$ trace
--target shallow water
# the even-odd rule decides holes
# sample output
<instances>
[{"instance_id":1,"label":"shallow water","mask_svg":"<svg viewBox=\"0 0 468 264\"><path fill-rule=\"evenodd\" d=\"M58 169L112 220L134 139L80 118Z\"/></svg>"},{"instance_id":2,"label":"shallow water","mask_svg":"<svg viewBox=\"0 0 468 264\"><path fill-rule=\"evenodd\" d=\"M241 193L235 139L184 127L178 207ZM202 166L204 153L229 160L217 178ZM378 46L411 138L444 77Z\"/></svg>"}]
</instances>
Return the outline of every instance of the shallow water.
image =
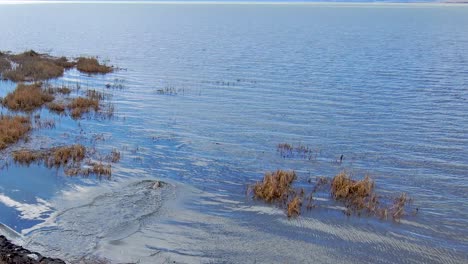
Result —
<instances>
[{"instance_id":1,"label":"shallow water","mask_svg":"<svg viewBox=\"0 0 468 264\"><path fill-rule=\"evenodd\" d=\"M12 165L0 171L0 221L25 235L26 244L72 260L84 255L96 255L120 262L141 260L144 264L172 260L184 262L284 263L289 262L463 263L468 261L468 183L466 179L468 168L468 33L468 7L413 5L382 6L306 5L178 5L48 4L44 5L0 5L0 49L18 52L28 49L68 56L97 55L126 70L95 78L72 71L56 83L76 83L105 90L105 83L122 83L125 89L111 91L116 107L116 118L109 120L84 119L78 124L70 119L56 117L56 129L34 131L31 141L17 146L45 147L77 140L91 146L98 139L96 145L102 152L117 147L123 154L123 160L114 167L113 181L64 177L61 172L36 166L25 168ZM360 176L368 173L376 179L377 191L389 196L406 191L413 199L412 208L420 208L416 217L410 214L399 223L364 217L346 217L326 193L319 194L322 206L289 221L281 210L245 198L246 185L261 178L265 170L295 169L299 176L299 186L313 188L306 180L318 176L332 176L345 168ZM173 190L166 203L144 204L136 187L147 179L166 179ZM282 142L301 143L319 151L313 160L281 158L275 147ZM14 84L1 82L0 97L14 88ZM137 216L147 211L154 212L145 218L123 218L125 214ZM95 206L81 207L97 197L105 197ZM158 90L168 88L174 94L161 94ZM335 162L343 153L344 163ZM87 247L77 247L75 243L86 243ZM48 117L47 111L42 109L41 116Z\"/></svg>"}]
</instances>

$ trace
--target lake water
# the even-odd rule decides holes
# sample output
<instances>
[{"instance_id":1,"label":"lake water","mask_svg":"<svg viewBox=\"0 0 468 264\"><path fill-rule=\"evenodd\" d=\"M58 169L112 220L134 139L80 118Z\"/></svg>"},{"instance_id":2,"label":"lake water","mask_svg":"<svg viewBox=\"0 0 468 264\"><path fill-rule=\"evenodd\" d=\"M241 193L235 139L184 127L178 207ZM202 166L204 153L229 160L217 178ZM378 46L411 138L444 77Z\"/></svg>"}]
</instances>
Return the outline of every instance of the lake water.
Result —
<instances>
[{"instance_id":1,"label":"lake water","mask_svg":"<svg viewBox=\"0 0 468 264\"><path fill-rule=\"evenodd\" d=\"M25 235L26 245L52 255L72 259L94 255L120 262L162 263L171 261L199 263L468 263L468 6L430 5L301 5L81 4L0 5L0 50L19 52L29 49L65 56L96 55L124 69L106 76L92 77L71 71L55 83L76 83L101 89L108 83L123 83L124 89L112 91L117 116L110 120L85 119L77 123L65 117L54 117L58 126L54 130L34 130L30 143L21 143L13 149L28 145L36 148L79 141L88 145L95 142L100 150L121 149L123 160L115 166L112 181L64 177L62 172L37 166L21 167L11 165L0 170L0 222ZM416 215L410 214L399 222L344 215L340 204L332 202L326 192L317 195L321 206L289 221L282 210L246 197L247 186L262 178L264 171L293 168L298 174L298 187L313 188L307 181L318 176L333 176L345 168L359 177L369 173L375 180L378 192L389 196L405 192L413 198L412 208L420 208ZM314 159L284 158L277 154L276 145L283 142L306 145L320 151ZM142 190L148 179L164 179L172 185L167 191L148 193ZM15 87L12 83L0 82L0 97ZM2 163L6 164L10 150L2 152ZM161 94L161 88L173 92ZM343 155L343 164L335 163Z\"/></svg>"}]
</instances>

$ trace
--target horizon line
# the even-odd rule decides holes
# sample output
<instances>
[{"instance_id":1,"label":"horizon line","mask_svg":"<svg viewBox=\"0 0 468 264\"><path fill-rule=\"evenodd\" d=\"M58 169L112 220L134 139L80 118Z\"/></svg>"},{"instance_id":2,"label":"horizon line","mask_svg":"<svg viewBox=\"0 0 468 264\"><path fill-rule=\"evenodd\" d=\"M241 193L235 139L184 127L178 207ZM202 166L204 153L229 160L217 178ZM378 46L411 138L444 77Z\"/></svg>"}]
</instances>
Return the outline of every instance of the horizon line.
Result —
<instances>
[{"instance_id":1,"label":"horizon line","mask_svg":"<svg viewBox=\"0 0 468 264\"><path fill-rule=\"evenodd\" d=\"M193 4L232 5L238 4L241 5L342 5L351 5L355 6L362 5L372 5L376 6L381 5L390 5L394 6L399 5L414 5L418 6L429 5L438 6L442 5L447 6L467 6L468 0L466 2L448 1L417 1L402 2L397 0L395 1L357 1L347 2L346 0L330 1L311 1L297 0L286 1L282 0L276 1L267 0L265 1L257 0L253 1L243 0L230 0L226 1L218 0L193 0L195 1L187 0L134 0L136 1L128 0L18 0L0 0L0 4L7 4L11 5L20 4L97 4L165 4L169 5L172 4L176 5L181 4Z\"/></svg>"}]
</instances>

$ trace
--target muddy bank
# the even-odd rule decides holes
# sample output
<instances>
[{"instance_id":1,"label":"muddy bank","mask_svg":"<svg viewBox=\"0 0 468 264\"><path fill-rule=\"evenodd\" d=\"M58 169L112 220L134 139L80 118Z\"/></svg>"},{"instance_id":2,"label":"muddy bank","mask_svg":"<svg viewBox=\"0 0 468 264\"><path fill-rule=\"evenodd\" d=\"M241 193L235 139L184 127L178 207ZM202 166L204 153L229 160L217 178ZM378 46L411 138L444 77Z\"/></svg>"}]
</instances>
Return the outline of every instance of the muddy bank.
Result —
<instances>
[{"instance_id":1,"label":"muddy bank","mask_svg":"<svg viewBox=\"0 0 468 264\"><path fill-rule=\"evenodd\" d=\"M16 245L11 242L4 236L0 234L0 264L45 264L65 264L65 262L59 259L45 257L40 254L36 252L33 252L20 246Z\"/></svg>"}]
</instances>

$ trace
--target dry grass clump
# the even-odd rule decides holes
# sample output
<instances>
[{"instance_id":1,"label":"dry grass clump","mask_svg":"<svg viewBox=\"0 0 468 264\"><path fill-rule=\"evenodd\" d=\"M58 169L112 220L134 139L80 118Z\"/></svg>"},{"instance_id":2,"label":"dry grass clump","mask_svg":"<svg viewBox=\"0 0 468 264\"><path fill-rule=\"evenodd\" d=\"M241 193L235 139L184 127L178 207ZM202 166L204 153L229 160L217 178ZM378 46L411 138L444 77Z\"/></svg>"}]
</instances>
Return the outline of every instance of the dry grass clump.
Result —
<instances>
[{"instance_id":1,"label":"dry grass clump","mask_svg":"<svg viewBox=\"0 0 468 264\"><path fill-rule=\"evenodd\" d=\"M404 209L408 201L408 199L405 193L402 194L394 200L393 204L389 207L383 206L378 196L374 191L374 181L368 176L361 180L354 180L345 172L341 172L332 179L331 186L331 193L334 199L339 201L343 201L347 209L345 212L348 215L354 214L361 215L362 212L382 218L382 219L386 219L390 216L394 220L398 220L405 214Z\"/></svg>"},{"instance_id":2,"label":"dry grass clump","mask_svg":"<svg viewBox=\"0 0 468 264\"><path fill-rule=\"evenodd\" d=\"M43 160L44 158L44 153L40 151L36 151L28 150L25 149L23 150L16 151L12 153L13 159L16 163L18 163L22 165L28 165L28 166L32 163L39 162Z\"/></svg>"},{"instance_id":3,"label":"dry grass clump","mask_svg":"<svg viewBox=\"0 0 468 264\"><path fill-rule=\"evenodd\" d=\"M256 199L260 199L270 203L273 202L277 202L281 207L285 206L288 217L295 217L300 215L302 204L302 199L305 194L303 188L299 193L292 188L292 184L296 178L296 173L293 171L276 170L278 171L265 173L264 177L262 182L258 182L254 185L252 187L253 194Z\"/></svg>"},{"instance_id":4,"label":"dry grass clump","mask_svg":"<svg viewBox=\"0 0 468 264\"><path fill-rule=\"evenodd\" d=\"M69 165L75 165L81 162L85 158L86 154L86 148L82 145L76 144L74 145L57 147L45 150L29 150L25 149L13 152L12 156L14 161L22 165L29 165L35 162L43 162L45 166L50 168L55 167L57 168Z\"/></svg>"},{"instance_id":5,"label":"dry grass clump","mask_svg":"<svg viewBox=\"0 0 468 264\"><path fill-rule=\"evenodd\" d=\"M362 180L355 180L351 179L349 175L345 172L341 172L332 179L331 186L331 192L335 199L339 200L340 199L352 199L356 197L368 197L372 192L373 194L374 183L368 175Z\"/></svg>"},{"instance_id":6,"label":"dry grass clump","mask_svg":"<svg viewBox=\"0 0 468 264\"><path fill-rule=\"evenodd\" d=\"M89 73L99 73L104 74L109 73L113 71L113 68L109 66L101 64L99 62L96 58L92 58L80 57L77 62L77 69L82 72Z\"/></svg>"},{"instance_id":7,"label":"dry grass clump","mask_svg":"<svg viewBox=\"0 0 468 264\"><path fill-rule=\"evenodd\" d=\"M326 188L327 192L329 191L334 200L341 202L346 206L345 214L350 216L354 214L360 216L365 213L370 216L375 216L385 220L391 217L395 222L405 215L405 209L410 200L404 192L390 203L388 199L381 199L374 191L374 182L368 175L361 180L353 180L350 175L343 171L331 179L326 177L317 177L314 187L310 193L306 194L304 188L298 189L294 189L292 185L296 178L295 171L290 171L276 170L278 171L265 173L263 180L249 187L248 193L253 193L254 198L263 200L270 203L274 202L284 208L288 217L295 217L300 215L303 206L309 209L317 207L314 201L313 195L317 190ZM309 178L308 182L313 183Z\"/></svg>"},{"instance_id":8,"label":"dry grass clump","mask_svg":"<svg viewBox=\"0 0 468 264\"><path fill-rule=\"evenodd\" d=\"M95 175L101 177L103 176L110 177L112 173L111 166L110 164L105 164L98 162L100 163L91 163L92 167L90 172Z\"/></svg>"},{"instance_id":9,"label":"dry grass clump","mask_svg":"<svg viewBox=\"0 0 468 264\"><path fill-rule=\"evenodd\" d=\"M64 112L66 108L65 104L60 102L51 102L46 105L49 110L51 111L59 114L64 113Z\"/></svg>"},{"instance_id":10,"label":"dry grass clump","mask_svg":"<svg viewBox=\"0 0 468 264\"><path fill-rule=\"evenodd\" d=\"M341 172L332 179L331 186L331 193L334 199L337 200L343 201L348 209L348 214L354 212L360 213L361 210L366 209L371 213L376 204L377 200L374 194L374 182L367 176L361 180L354 180L345 172Z\"/></svg>"},{"instance_id":11,"label":"dry grass clump","mask_svg":"<svg viewBox=\"0 0 468 264\"><path fill-rule=\"evenodd\" d=\"M99 100L97 99L88 98L84 97L77 97L72 100L68 106L68 109L69 107L72 118L76 119L81 118L81 117L84 113L88 113L91 109L97 112L99 109Z\"/></svg>"},{"instance_id":12,"label":"dry grass clump","mask_svg":"<svg viewBox=\"0 0 468 264\"><path fill-rule=\"evenodd\" d=\"M25 82L46 80L63 76L65 70L72 68L76 66L79 71L89 73L101 73L103 74L112 72L114 68L106 65L100 64L96 58L78 58L78 62L70 61L65 57L54 57L47 54L41 54L31 50L18 54L4 53L0 53L0 74L2 78L16 82Z\"/></svg>"},{"instance_id":13,"label":"dry grass clump","mask_svg":"<svg viewBox=\"0 0 468 264\"><path fill-rule=\"evenodd\" d=\"M76 176L80 175L84 177L87 177L91 175L94 175L101 178L102 177L110 178L112 174L111 164L104 164L101 162L90 162L86 165L89 166L85 168L77 167L70 167L65 169L65 174L68 176Z\"/></svg>"},{"instance_id":14,"label":"dry grass clump","mask_svg":"<svg viewBox=\"0 0 468 264\"><path fill-rule=\"evenodd\" d=\"M296 172L292 171L277 170L276 172L269 172L265 173L264 177L262 182L256 183L253 187L253 193L255 198L264 200L270 202L277 200L281 200L286 199L288 195L291 190L291 186L292 182L296 179Z\"/></svg>"},{"instance_id":15,"label":"dry grass clump","mask_svg":"<svg viewBox=\"0 0 468 264\"><path fill-rule=\"evenodd\" d=\"M47 167L58 167L66 165L70 163L74 163L81 162L85 157L86 153L86 149L83 145L77 144L76 145L66 146L59 147L53 148L47 153L45 162Z\"/></svg>"},{"instance_id":16,"label":"dry grass clump","mask_svg":"<svg viewBox=\"0 0 468 264\"><path fill-rule=\"evenodd\" d=\"M287 205L287 216L290 217L296 217L300 215L301 211L302 203L301 199L297 196L296 195Z\"/></svg>"},{"instance_id":17,"label":"dry grass clump","mask_svg":"<svg viewBox=\"0 0 468 264\"><path fill-rule=\"evenodd\" d=\"M5 149L9 145L15 143L25 136L31 129L31 123L29 118L21 116L8 116L0 115L0 150Z\"/></svg>"},{"instance_id":18,"label":"dry grass clump","mask_svg":"<svg viewBox=\"0 0 468 264\"><path fill-rule=\"evenodd\" d=\"M64 168L64 173L68 176L75 176L79 175L87 178L90 175L94 175L98 177L103 177L110 178L112 174L112 170L111 165L102 162L88 161L84 167L81 166L82 163L89 154L89 152L83 145L75 144L77 145L66 146L62 146L44 150L29 150L25 149L13 152L12 155L14 162L19 164L28 166L33 163L42 163L49 168Z\"/></svg>"},{"instance_id":19,"label":"dry grass clump","mask_svg":"<svg viewBox=\"0 0 468 264\"><path fill-rule=\"evenodd\" d=\"M35 61L33 60L27 63L20 64L14 69L5 71L3 74L3 78L16 82L31 81L45 80L55 78L62 76L64 72L64 68L53 63L48 61Z\"/></svg>"},{"instance_id":20,"label":"dry grass clump","mask_svg":"<svg viewBox=\"0 0 468 264\"><path fill-rule=\"evenodd\" d=\"M13 92L9 93L2 101L2 104L6 107L12 110L18 111L31 111L42 106L43 105L54 100L54 96L47 93L41 88L42 84L40 83L36 83L28 85L26 84L20 83Z\"/></svg>"},{"instance_id":21,"label":"dry grass clump","mask_svg":"<svg viewBox=\"0 0 468 264\"><path fill-rule=\"evenodd\" d=\"M14 55L6 54L2 56L3 61L7 61L10 65L9 67L4 67L2 73L3 78L16 82L46 80L63 76L64 70L72 67L76 64L74 62L70 62L67 58L63 57L58 58L50 56L46 54L40 54L32 50L26 52ZM11 67L11 63L12 62L16 63L16 67ZM5 62L1 63L8 66Z\"/></svg>"},{"instance_id":22,"label":"dry grass clump","mask_svg":"<svg viewBox=\"0 0 468 264\"><path fill-rule=\"evenodd\" d=\"M409 199L408 198L406 194L407 193L402 193L401 195L394 200L393 204L390 208L389 210L391 215L393 219L400 219L405 213L405 206L408 202Z\"/></svg>"}]
</instances>

